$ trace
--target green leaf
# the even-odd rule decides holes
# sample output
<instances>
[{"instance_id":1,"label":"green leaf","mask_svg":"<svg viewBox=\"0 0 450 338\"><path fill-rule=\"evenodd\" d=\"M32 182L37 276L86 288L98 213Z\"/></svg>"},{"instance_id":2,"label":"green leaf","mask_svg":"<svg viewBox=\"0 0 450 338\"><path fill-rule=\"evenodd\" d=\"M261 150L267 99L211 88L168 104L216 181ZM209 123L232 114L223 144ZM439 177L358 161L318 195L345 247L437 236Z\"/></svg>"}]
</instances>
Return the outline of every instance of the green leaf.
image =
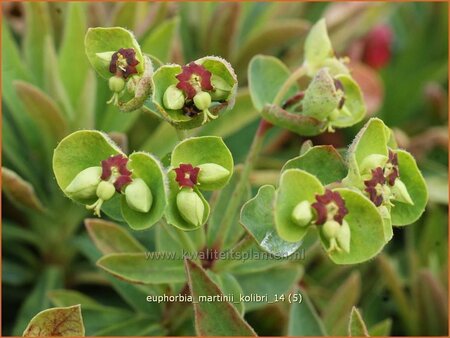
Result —
<instances>
[{"instance_id":1,"label":"green leaf","mask_svg":"<svg viewBox=\"0 0 450 338\"><path fill-rule=\"evenodd\" d=\"M179 23L179 18L175 16L175 18L165 21L157 27L142 41L141 46L143 52L154 56L163 61L169 61L170 54L176 34Z\"/></svg>"},{"instance_id":2,"label":"green leaf","mask_svg":"<svg viewBox=\"0 0 450 338\"><path fill-rule=\"evenodd\" d=\"M374 154L378 154L388 156L388 150L387 145L390 134L389 130L380 119L375 118L371 118L358 133L349 148L349 156L354 156L357 164L361 165L364 159L368 156Z\"/></svg>"},{"instance_id":3,"label":"green leaf","mask_svg":"<svg viewBox=\"0 0 450 338\"><path fill-rule=\"evenodd\" d=\"M140 62L136 67L138 74L142 74L144 71L144 60L139 45L131 32L121 27L116 27L106 28L99 27L95 28L89 28L85 38L85 50L90 63L100 76L108 80L112 75L109 71L109 61L106 61L99 57L98 54L109 52L115 52L122 48L133 48L136 53L136 59Z\"/></svg>"},{"instance_id":4,"label":"green leaf","mask_svg":"<svg viewBox=\"0 0 450 338\"><path fill-rule=\"evenodd\" d=\"M37 211L42 212L44 208L39 199L36 195L33 186L28 182L23 179L15 172L4 167L2 167L2 189L5 193L8 198L16 205Z\"/></svg>"},{"instance_id":5,"label":"green leaf","mask_svg":"<svg viewBox=\"0 0 450 338\"><path fill-rule=\"evenodd\" d=\"M238 275L236 277L243 290L243 295L258 295L262 296L267 295L267 301L251 301L245 303L246 311L249 312L259 308L267 306L267 302L275 302L275 295L279 296L287 292L299 281L303 270L299 265L292 265L288 264L281 266L278 265L270 269L253 273Z\"/></svg>"},{"instance_id":6,"label":"green leaf","mask_svg":"<svg viewBox=\"0 0 450 338\"><path fill-rule=\"evenodd\" d=\"M366 325L360 313L356 307L353 307L351 311L349 323L348 328L348 332L349 336L363 336L368 337L369 335Z\"/></svg>"},{"instance_id":7,"label":"green leaf","mask_svg":"<svg viewBox=\"0 0 450 338\"><path fill-rule=\"evenodd\" d=\"M5 257L2 263L2 282L5 285L9 285L15 287L17 287L29 285L34 282L35 278L35 272L31 270L29 266L17 263ZM15 249L18 249L17 245Z\"/></svg>"},{"instance_id":8,"label":"green leaf","mask_svg":"<svg viewBox=\"0 0 450 338\"><path fill-rule=\"evenodd\" d=\"M68 128L67 123L55 102L48 96L38 88L28 83L19 80L13 82L13 83L18 95L22 102L26 111L32 120L36 123L38 127L54 140L55 142L65 136Z\"/></svg>"},{"instance_id":9,"label":"green leaf","mask_svg":"<svg viewBox=\"0 0 450 338\"><path fill-rule=\"evenodd\" d=\"M167 200L165 182L165 176L160 162L151 155L143 152L137 152L130 155L129 169L133 171L133 177L138 177L142 179L150 189L153 196L153 202L150 210L146 213L144 213L132 210L128 205L124 194L122 197L122 201L121 205L123 217L132 229L141 230L146 229L152 226L162 218L167 204Z\"/></svg>"},{"instance_id":10,"label":"green leaf","mask_svg":"<svg viewBox=\"0 0 450 338\"><path fill-rule=\"evenodd\" d=\"M63 191L81 171L87 168L95 166L100 166L102 160L106 159L113 155L119 154L123 154L122 152L107 135L97 131L82 130L73 133L64 138L55 149L53 159L53 168L58 185ZM82 204L89 204L94 203L96 198L85 200L77 199L76 201Z\"/></svg>"},{"instance_id":11,"label":"green leaf","mask_svg":"<svg viewBox=\"0 0 450 338\"><path fill-rule=\"evenodd\" d=\"M337 110L340 112L338 119L332 120L332 125L341 128L348 127L353 125L361 121L364 117L367 111L362 92L359 86L350 76L345 74L336 75L336 79L340 81L344 89L344 95L345 99L344 104L342 108ZM345 110L346 114L340 113Z\"/></svg>"},{"instance_id":12,"label":"green leaf","mask_svg":"<svg viewBox=\"0 0 450 338\"><path fill-rule=\"evenodd\" d=\"M245 321L233 305L228 302L209 302L199 301L201 297L207 296L217 297L224 296L220 289L210 278L204 270L192 261L186 260L185 265L190 290L194 300L195 326L198 335L207 336L256 336L256 334L250 326Z\"/></svg>"},{"instance_id":13,"label":"green leaf","mask_svg":"<svg viewBox=\"0 0 450 338\"><path fill-rule=\"evenodd\" d=\"M42 311L35 316L30 322L28 326L24 331L23 336L28 337L55 336L84 336L85 331L81 314L81 309L80 305L76 305L70 307L54 308Z\"/></svg>"},{"instance_id":14,"label":"green leaf","mask_svg":"<svg viewBox=\"0 0 450 338\"><path fill-rule=\"evenodd\" d=\"M319 120L313 117L307 116L297 113L293 113L283 109L279 106L270 104L266 104L261 112L262 117L271 123L286 129L303 136L314 136L322 133L326 128L326 122Z\"/></svg>"},{"instance_id":15,"label":"green leaf","mask_svg":"<svg viewBox=\"0 0 450 338\"><path fill-rule=\"evenodd\" d=\"M209 200L211 205L211 216L208 221L207 234L207 239L209 247L213 246L218 237L222 235L219 231L220 224L226 212L226 208L236 187L241 176L242 171L236 168L233 175L225 188L219 191L216 191ZM231 223L231 227L228 232L228 235L224 242L224 249L234 245L238 239L242 236L244 230L239 223L239 215L236 213L234 221ZM251 189L250 185L247 185L245 191L242 195L240 206L251 197Z\"/></svg>"},{"instance_id":16,"label":"green leaf","mask_svg":"<svg viewBox=\"0 0 450 338\"><path fill-rule=\"evenodd\" d=\"M85 4L74 2L68 4L67 15L65 19L64 34L62 39L62 43L59 54L59 70L63 84L67 91L73 106L77 104L86 82L89 68L89 64L84 51L81 47L84 43L84 39L87 28L86 16L86 8ZM73 71L76 66L76 72Z\"/></svg>"},{"instance_id":17,"label":"green leaf","mask_svg":"<svg viewBox=\"0 0 450 338\"><path fill-rule=\"evenodd\" d=\"M146 284L160 284L184 282L186 279L183 269L183 264L181 259L174 259L174 257L167 257L172 253L156 252L154 253L125 253L111 254L104 256L97 261L97 265L104 270L120 279L124 280L131 283Z\"/></svg>"},{"instance_id":18,"label":"green leaf","mask_svg":"<svg viewBox=\"0 0 450 338\"><path fill-rule=\"evenodd\" d=\"M274 210L275 188L269 185L265 185L260 188L256 196L242 206L240 222L254 239L262 249L278 257L286 257L292 254L301 246L302 242L298 241L293 243L283 240L277 233L274 222Z\"/></svg>"},{"instance_id":19,"label":"green leaf","mask_svg":"<svg viewBox=\"0 0 450 338\"><path fill-rule=\"evenodd\" d=\"M297 169L287 169L281 176L279 186L275 200L275 223L279 236L283 239L290 242L299 242L306 234L309 227L302 227L298 225L293 221L292 216L293 211L297 204L303 201L314 202L316 194L323 194L324 188L318 179L314 176L304 171Z\"/></svg>"},{"instance_id":20,"label":"green leaf","mask_svg":"<svg viewBox=\"0 0 450 338\"><path fill-rule=\"evenodd\" d=\"M302 303L294 302L291 306L289 314L289 319L288 336L325 336L327 335L322 321L307 294L304 289L296 289L296 292L302 295Z\"/></svg>"},{"instance_id":21,"label":"green leaf","mask_svg":"<svg viewBox=\"0 0 450 338\"><path fill-rule=\"evenodd\" d=\"M196 230L199 228L185 221L185 220L181 215L178 209L177 202L177 196L180 190L179 184L175 180L176 175L174 171L170 171L168 174L169 180L169 189L168 204L165 213L165 217L168 223L173 225L178 228L185 231L191 231ZM210 213L210 207L208 203L202 194L196 188L195 190L202 201L204 206L204 211L202 225L206 223Z\"/></svg>"},{"instance_id":22,"label":"green leaf","mask_svg":"<svg viewBox=\"0 0 450 338\"><path fill-rule=\"evenodd\" d=\"M229 175L215 182L199 184L198 188L202 190L215 190L222 189L229 181L232 175L234 166L232 154L223 141L222 138L214 136L204 136L202 137L196 137L187 139L182 141L173 149L171 159L171 167L175 168L182 164L192 164L194 167L202 164L211 163L219 165L229 171Z\"/></svg>"},{"instance_id":23,"label":"green leaf","mask_svg":"<svg viewBox=\"0 0 450 338\"><path fill-rule=\"evenodd\" d=\"M333 146L322 145L320 146L315 146L310 148L300 156L290 160L283 166L282 171L289 169L301 169L317 177L323 185L325 185L342 180L347 175L347 168L340 154Z\"/></svg>"},{"instance_id":24,"label":"green leaf","mask_svg":"<svg viewBox=\"0 0 450 338\"><path fill-rule=\"evenodd\" d=\"M30 70L38 84L42 85L44 77L44 66L45 62L44 58L45 42L46 35L53 35L52 28L51 17L50 19L48 4L44 2L38 2L34 3L30 2L25 5L26 19L24 42L24 51L29 70Z\"/></svg>"},{"instance_id":25,"label":"green leaf","mask_svg":"<svg viewBox=\"0 0 450 338\"><path fill-rule=\"evenodd\" d=\"M50 266L43 270L38 279L34 287L27 296L25 300L20 307L14 327L13 334L17 336L21 334L26 327L30 319L38 312L50 307L50 303L46 294L51 290L61 288L63 281L63 275L61 269Z\"/></svg>"},{"instance_id":26,"label":"green leaf","mask_svg":"<svg viewBox=\"0 0 450 338\"><path fill-rule=\"evenodd\" d=\"M388 318L376 324L369 328L369 335L372 336L391 336L392 319Z\"/></svg>"},{"instance_id":27,"label":"green leaf","mask_svg":"<svg viewBox=\"0 0 450 338\"><path fill-rule=\"evenodd\" d=\"M306 21L298 19L282 19L284 20L274 21L269 25L264 25L250 36L239 48L233 64L235 64L238 71L244 70L253 56L257 54L266 54L277 55L276 52L289 45L303 38L308 28L308 24Z\"/></svg>"},{"instance_id":28,"label":"green leaf","mask_svg":"<svg viewBox=\"0 0 450 338\"><path fill-rule=\"evenodd\" d=\"M323 320L328 333L331 335L344 335L348 333L347 330L348 319L352 310L353 306L357 303L360 296L361 288L361 280L358 272L353 272L335 292L333 296L328 301L328 306L325 307L323 311Z\"/></svg>"},{"instance_id":29,"label":"green leaf","mask_svg":"<svg viewBox=\"0 0 450 338\"><path fill-rule=\"evenodd\" d=\"M325 60L334 56L333 48L330 40L328 36L326 24L325 19L322 19L315 23L312 27L306 38L304 46L305 57L305 64L310 68L315 69L321 65Z\"/></svg>"},{"instance_id":30,"label":"green leaf","mask_svg":"<svg viewBox=\"0 0 450 338\"><path fill-rule=\"evenodd\" d=\"M222 291L223 295L233 295L234 299L233 306L235 306L241 316L243 316L245 312L245 303L240 301L240 297L243 293L242 289L236 279L232 274L228 273L215 274L209 269L207 272L210 278L219 286Z\"/></svg>"},{"instance_id":31,"label":"green leaf","mask_svg":"<svg viewBox=\"0 0 450 338\"><path fill-rule=\"evenodd\" d=\"M419 318L421 325L419 335L446 335L448 328L448 308L446 290L445 284L440 282L429 270L422 270L418 275L417 283L418 297L418 304Z\"/></svg>"},{"instance_id":32,"label":"green leaf","mask_svg":"<svg viewBox=\"0 0 450 338\"><path fill-rule=\"evenodd\" d=\"M344 188L340 188L333 191L339 192L344 201L349 212L345 217L346 222L349 224L351 236L350 239L350 249L349 253L342 251L333 251L329 253L331 260L337 264L354 264L363 262L372 258L380 252L386 243L383 223L383 219L374 204L360 193ZM327 241L321 235L322 244L326 247L328 247Z\"/></svg>"},{"instance_id":33,"label":"green leaf","mask_svg":"<svg viewBox=\"0 0 450 338\"><path fill-rule=\"evenodd\" d=\"M198 135L200 136L213 135L225 138L234 134L248 125L259 117L259 114L253 106L248 88L242 88L237 92L235 106L230 110L221 115L220 119L213 120L203 126Z\"/></svg>"},{"instance_id":34,"label":"green leaf","mask_svg":"<svg viewBox=\"0 0 450 338\"><path fill-rule=\"evenodd\" d=\"M67 120L71 121L74 117L73 107L70 101L70 99L61 78L61 74L58 68L59 63L54 44L50 36L47 36L45 40L45 45L44 56L46 61L44 67L44 87L49 97L54 98L54 100L61 109L62 116Z\"/></svg>"},{"instance_id":35,"label":"green leaf","mask_svg":"<svg viewBox=\"0 0 450 338\"><path fill-rule=\"evenodd\" d=\"M266 105L272 103L283 85L290 75L289 69L277 58L270 56L256 55L258 56L253 57L248 68L248 78L250 93L254 107L260 112L261 112ZM285 99L295 94L299 90L297 85L293 85L282 99Z\"/></svg>"},{"instance_id":36,"label":"green leaf","mask_svg":"<svg viewBox=\"0 0 450 338\"><path fill-rule=\"evenodd\" d=\"M85 223L88 233L98 249L105 255L112 253L131 253L144 252L145 248L132 236L122 227L114 223L98 219L86 219Z\"/></svg>"},{"instance_id":37,"label":"green leaf","mask_svg":"<svg viewBox=\"0 0 450 338\"><path fill-rule=\"evenodd\" d=\"M411 198L414 204L412 205L394 201L394 206L391 210L392 222L393 225L408 225L419 219L425 209L428 199L428 191L426 183L412 155L405 151L401 150L396 150L398 157L400 180L404 183Z\"/></svg>"}]
</instances>

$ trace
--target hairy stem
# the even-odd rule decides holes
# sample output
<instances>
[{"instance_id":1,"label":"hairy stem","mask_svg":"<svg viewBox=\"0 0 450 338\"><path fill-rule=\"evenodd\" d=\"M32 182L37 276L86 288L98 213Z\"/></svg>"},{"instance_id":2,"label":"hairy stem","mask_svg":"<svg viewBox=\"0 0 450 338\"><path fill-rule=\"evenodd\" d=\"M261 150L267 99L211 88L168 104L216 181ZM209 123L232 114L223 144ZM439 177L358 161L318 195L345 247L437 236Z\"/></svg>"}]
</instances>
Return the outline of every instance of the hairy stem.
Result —
<instances>
[{"instance_id":1,"label":"hairy stem","mask_svg":"<svg viewBox=\"0 0 450 338\"><path fill-rule=\"evenodd\" d=\"M280 106L284 98L293 85L302 77L306 74L306 70L304 66L301 66L293 72L287 79L283 84L277 94L273 102L274 105L276 105Z\"/></svg>"}]
</instances>

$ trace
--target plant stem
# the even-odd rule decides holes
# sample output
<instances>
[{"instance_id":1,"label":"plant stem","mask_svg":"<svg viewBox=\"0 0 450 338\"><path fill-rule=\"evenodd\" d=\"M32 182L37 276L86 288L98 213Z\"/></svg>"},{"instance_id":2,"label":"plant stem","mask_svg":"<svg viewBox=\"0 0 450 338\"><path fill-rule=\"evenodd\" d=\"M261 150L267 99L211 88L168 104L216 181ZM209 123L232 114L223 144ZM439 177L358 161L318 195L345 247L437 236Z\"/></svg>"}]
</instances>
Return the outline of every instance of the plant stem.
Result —
<instances>
[{"instance_id":1,"label":"plant stem","mask_svg":"<svg viewBox=\"0 0 450 338\"><path fill-rule=\"evenodd\" d=\"M273 102L274 105L281 105L282 101L288 92L295 83L302 77L306 74L306 70L304 66L302 65L291 74L283 84L277 94Z\"/></svg>"},{"instance_id":2,"label":"plant stem","mask_svg":"<svg viewBox=\"0 0 450 338\"><path fill-rule=\"evenodd\" d=\"M188 138L188 134L187 130L183 129L181 129L175 128L177 135L178 139L181 141L187 138Z\"/></svg>"},{"instance_id":3,"label":"plant stem","mask_svg":"<svg viewBox=\"0 0 450 338\"><path fill-rule=\"evenodd\" d=\"M264 137L267 131L272 125L263 119L262 118L256 132L249 151L247 155L239 181L236 186L231 197L223 218L219 226L218 234L219 235L213 247L219 249L222 247L226 239L233 220L238 210L239 206L242 201L242 197L252 169L258 155L262 147Z\"/></svg>"}]
</instances>

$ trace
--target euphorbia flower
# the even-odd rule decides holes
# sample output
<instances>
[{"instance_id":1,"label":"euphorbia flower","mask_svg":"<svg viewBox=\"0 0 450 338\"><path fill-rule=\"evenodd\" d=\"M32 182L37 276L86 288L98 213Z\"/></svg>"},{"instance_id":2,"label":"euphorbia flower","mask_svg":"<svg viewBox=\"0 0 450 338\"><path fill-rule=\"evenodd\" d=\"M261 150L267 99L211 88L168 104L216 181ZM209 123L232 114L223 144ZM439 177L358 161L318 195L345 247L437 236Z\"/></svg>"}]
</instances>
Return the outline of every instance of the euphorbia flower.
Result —
<instances>
[{"instance_id":1,"label":"euphorbia flower","mask_svg":"<svg viewBox=\"0 0 450 338\"><path fill-rule=\"evenodd\" d=\"M179 81L176 87L183 90L188 100L189 99L193 99L196 94L201 90L205 91L209 91L213 90L211 79L212 74L202 66L195 63L196 62L192 62L182 67L182 73L178 74L176 77Z\"/></svg>"},{"instance_id":2,"label":"euphorbia flower","mask_svg":"<svg viewBox=\"0 0 450 338\"><path fill-rule=\"evenodd\" d=\"M365 190L369 195L370 200L377 206L380 206L384 201L388 201L390 193L390 191L384 188L385 185L394 186L398 177L399 179L398 158L397 154L390 150L389 151L389 155L387 163L385 164L384 168L380 167L371 170L372 175L371 179L363 181L366 187Z\"/></svg>"},{"instance_id":3,"label":"euphorbia flower","mask_svg":"<svg viewBox=\"0 0 450 338\"><path fill-rule=\"evenodd\" d=\"M127 158L120 154L112 156L105 160L101 161L102 168L102 172L101 179L105 181L111 180L117 192L121 191L122 187L132 182L131 176L132 172L127 168L128 158Z\"/></svg>"},{"instance_id":4,"label":"euphorbia flower","mask_svg":"<svg viewBox=\"0 0 450 338\"><path fill-rule=\"evenodd\" d=\"M176 174L176 178L175 178L181 188L184 187L188 187L192 188L193 187L197 184L198 180L198 176L200 169L199 167L194 167L190 164L180 164L180 166L179 167L174 169L174 170Z\"/></svg>"},{"instance_id":5,"label":"euphorbia flower","mask_svg":"<svg viewBox=\"0 0 450 338\"><path fill-rule=\"evenodd\" d=\"M113 74L120 77L127 78L133 74L137 74L136 66L140 63L136 58L136 51L132 48L122 48L113 54L110 62L109 71Z\"/></svg>"},{"instance_id":6,"label":"euphorbia flower","mask_svg":"<svg viewBox=\"0 0 450 338\"><path fill-rule=\"evenodd\" d=\"M327 189L323 195L316 195L316 202L311 205L317 212L317 218L315 223L318 225L322 225L328 220L332 219L342 225L343 219L349 213L345 205L345 202L342 198L338 192L334 192L328 189Z\"/></svg>"},{"instance_id":7,"label":"euphorbia flower","mask_svg":"<svg viewBox=\"0 0 450 338\"><path fill-rule=\"evenodd\" d=\"M385 178L383 169L380 167L376 167L378 168L372 170L372 179L364 181L365 186L366 186L365 190L369 195L370 200L377 206L380 206L383 202L384 198L383 197L383 187L386 182L386 178Z\"/></svg>"}]
</instances>

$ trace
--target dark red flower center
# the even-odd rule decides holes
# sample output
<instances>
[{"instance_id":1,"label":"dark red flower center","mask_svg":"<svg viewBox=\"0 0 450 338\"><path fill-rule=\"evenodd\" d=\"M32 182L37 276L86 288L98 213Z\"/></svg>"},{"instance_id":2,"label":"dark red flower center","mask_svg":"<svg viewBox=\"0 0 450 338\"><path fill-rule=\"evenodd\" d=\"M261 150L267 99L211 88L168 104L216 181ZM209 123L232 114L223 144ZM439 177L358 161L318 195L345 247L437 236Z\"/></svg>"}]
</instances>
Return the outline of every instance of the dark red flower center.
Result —
<instances>
[{"instance_id":1,"label":"dark red flower center","mask_svg":"<svg viewBox=\"0 0 450 338\"><path fill-rule=\"evenodd\" d=\"M212 74L201 65L196 64L195 62L192 62L182 67L182 72L175 77L180 81L176 84L177 88L183 91L188 99L192 99L200 91L209 91L213 90L211 79Z\"/></svg>"},{"instance_id":2,"label":"dark red flower center","mask_svg":"<svg viewBox=\"0 0 450 338\"><path fill-rule=\"evenodd\" d=\"M393 39L393 35L392 31L390 27L385 25L381 25L374 28L366 37L364 42L364 46L362 58L365 63L374 68L377 69L381 68L386 65L389 61L391 57L391 48Z\"/></svg>"},{"instance_id":3,"label":"dark red flower center","mask_svg":"<svg viewBox=\"0 0 450 338\"><path fill-rule=\"evenodd\" d=\"M176 174L176 178L175 178L178 183L180 187L193 187L197 184L198 176L200 169L201 168L195 167L194 167L190 164L180 164L180 166L179 167L174 169L174 170Z\"/></svg>"},{"instance_id":4,"label":"dark red flower center","mask_svg":"<svg viewBox=\"0 0 450 338\"><path fill-rule=\"evenodd\" d=\"M114 184L117 192L120 192L123 187L128 184L132 182L131 176L132 172L127 168L128 158L121 154L117 154L119 155L112 156L105 160L101 161L102 171L101 179L105 181L109 181Z\"/></svg>"},{"instance_id":5,"label":"dark red flower center","mask_svg":"<svg viewBox=\"0 0 450 338\"><path fill-rule=\"evenodd\" d=\"M136 58L136 54L134 48L122 48L113 54L110 62L109 71L113 74L120 77L127 78L133 74L137 74L136 66L140 63Z\"/></svg>"},{"instance_id":6,"label":"dark red flower center","mask_svg":"<svg viewBox=\"0 0 450 338\"><path fill-rule=\"evenodd\" d=\"M394 186L395 180L399 177L398 158L397 154L391 150L389 150L389 155L388 160L384 168L378 167L372 170L372 179L364 181L365 186L366 186L365 190L369 195L370 200L377 206L379 206L383 203L384 199L383 194L384 189L384 185Z\"/></svg>"},{"instance_id":7,"label":"dark red flower center","mask_svg":"<svg viewBox=\"0 0 450 338\"><path fill-rule=\"evenodd\" d=\"M311 205L315 210L317 215L316 222L317 225L321 225L325 223L328 219L333 219L341 225L344 218L348 213L348 211L345 205L345 202L339 193L327 189L323 195L316 195L316 202Z\"/></svg>"}]
</instances>

